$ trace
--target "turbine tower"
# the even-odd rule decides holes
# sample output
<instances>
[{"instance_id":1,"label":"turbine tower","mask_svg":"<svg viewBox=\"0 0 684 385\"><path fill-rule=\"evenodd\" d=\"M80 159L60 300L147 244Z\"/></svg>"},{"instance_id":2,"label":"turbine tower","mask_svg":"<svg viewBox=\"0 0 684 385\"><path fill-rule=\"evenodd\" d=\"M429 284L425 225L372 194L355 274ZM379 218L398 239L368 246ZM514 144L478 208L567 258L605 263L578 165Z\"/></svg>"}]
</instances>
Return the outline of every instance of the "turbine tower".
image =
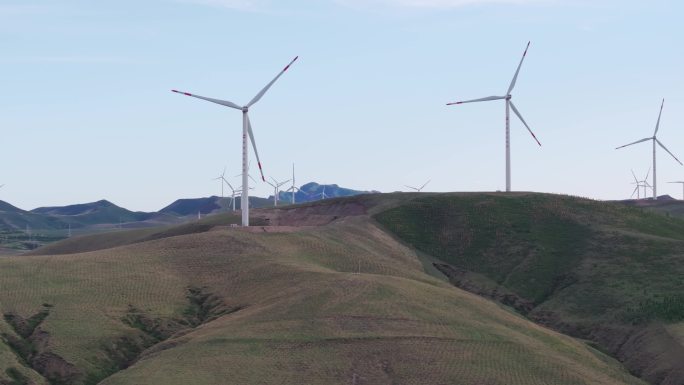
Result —
<instances>
[{"instance_id":1,"label":"turbine tower","mask_svg":"<svg viewBox=\"0 0 684 385\"><path fill-rule=\"evenodd\" d=\"M682 184L683 190L683 198L682 198L684 201L684 181L677 181L673 182L669 182L667 183Z\"/></svg>"},{"instance_id":2,"label":"turbine tower","mask_svg":"<svg viewBox=\"0 0 684 385\"><path fill-rule=\"evenodd\" d=\"M664 98L661 105L659 114L654 133L652 137L645 138L625 145L615 148L619 149L639 143L651 140L653 143L653 166L652 164L653 172L653 184L652 188L653 192L653 199L656 200L657 198L657 190L656 167L656 143L661 147L677 161L680 165L684 165L677 157L673 154L658 140L656 136L659 129L663 107L664 105Z\"/></svg>"},{"instance_id":3,"label":"turbine tower","mask_svg":"<svg viewBox=\"0 0 684 385\"><path fill-rule=\"evenodd\" d=\"M292 185L288 190L287 188L286 192L291 192L292 196L291 197L291 201L294 206L295 202L295 195L297 191L301 191L295 184L295 177L294 164L293 162L292 171Z\"/></svg>"},{"instance_id":4,"label":"turbine tower","mask_svg":"<svg viewBox=\"0 0 684 385\"><path fill-rule=\"evenodd\" d=\"M417 192L421 192L421 190L432 180L428 180L428 181L424 183L421 187L418 188L407 185L404 186L406 187L416 191Z\"/></svg>"},{"instance_id":5,"label":"turbine tower","mask_svg":"<svg viewBox=\"0 0 684 385\"><path fill-rule=\"evenodd\" d=\"M229 101L205 97L175 90L173 92L197 98L232 108L242 111L243 119L242 163L242 191L241 198L242 226L249 226L249 187L248 174L249 170L248 161L248 137L252 144L258 164L261 175L263 181L265 181L262 168L254 138L254 136L248 114L250 107L257 103L271 87L290 67L299 57L295 57L291 62L246 105L241 106Z\"/></svg>"},{"instance_id":6,"label":"turbine tower","mask_svg":"<svg viewBox=\"0 0 684 385\"><path fill-rule=\"evenodd\" d=\"M487 101L498 100L504 99L506 102L506 119L505 123L506 127L505 132L506 158L506 191L511 192L511 171L510 148L510 112L511 108L525 126L539 146L541 146L541 144L511 100L512 98L511 92L514 88L523 62L526 56L530 43L528 42L518 67L507 91L505 96L491 96L483 98L449 103L446 105L455 105L467 103Z\"/></svg>"}]
</instances>

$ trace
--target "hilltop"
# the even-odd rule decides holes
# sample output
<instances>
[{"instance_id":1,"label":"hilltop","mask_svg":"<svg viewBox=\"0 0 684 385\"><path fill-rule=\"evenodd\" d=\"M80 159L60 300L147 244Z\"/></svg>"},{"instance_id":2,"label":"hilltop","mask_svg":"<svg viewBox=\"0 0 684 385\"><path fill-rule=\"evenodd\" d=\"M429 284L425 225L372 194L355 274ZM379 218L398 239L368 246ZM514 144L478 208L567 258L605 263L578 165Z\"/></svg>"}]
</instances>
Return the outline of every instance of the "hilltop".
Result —
<instances>
[{"instance_id":1,"label":"hilltop","mask_svg":"<svg viewBox=\"0 0 684 385\"><path fill-rule=\"evenodd\" d=\"M406 246L384 231L373 218L421 201L422 194L373 194L272 209L254 209L253 228L246 229L229 227L240 218L227 213L179 226L118 232L118 239L103 233L60 242L26 256L0 259L0 309L5 317L0 323L0 381L87 384L223 384L227 383L332 384L448 383L453 384L642 384L613 360L587 344L537 325L507 308L449 284L434 268L435 259ZM58 248L62 255L51 255Z\"/></svg>"}]
</instances>

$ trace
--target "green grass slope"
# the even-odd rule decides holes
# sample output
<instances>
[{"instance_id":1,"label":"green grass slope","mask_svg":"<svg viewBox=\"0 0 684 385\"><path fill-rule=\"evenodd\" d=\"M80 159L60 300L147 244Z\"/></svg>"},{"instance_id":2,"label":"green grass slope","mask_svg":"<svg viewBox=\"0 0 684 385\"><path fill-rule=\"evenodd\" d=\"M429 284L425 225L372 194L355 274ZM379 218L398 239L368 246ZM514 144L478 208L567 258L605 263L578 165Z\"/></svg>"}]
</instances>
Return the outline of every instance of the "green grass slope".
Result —
<instances>
[{"instance_id":1,"label":"green grass slope","mask_svg":"<svg viewBox=\"0 0 684 385\"><path fill-rule=\"evenodd\" d=\"M227 227L208 227L206 231L167 233L168 237L108 249L76 254L0 258L0 310L4 316L0 354L11 351L16 359L0 361L0 383L14 381L2 373L21 371L27 376L40 372L51 384L271 384L641 384L612 360L581 342L537 325L500 306L425 274L416 254L362 216L354 216L320 227L235 229Z\"/></svg>"},{"instance_id":2,"label":"green grass slope","mask_svg":"<svg viewBox=\"0 0 684 385\"><path fill-rule=\"evenodd\" d=\"M448 274L456 285L512 305L533 320L570 334L591 340L626 364L631 371L656 384L684 384L684 347L681 340L673 337L668 327L684 320L684 220L642 209L615 203L600 202L555 195L519 194L441 194L425 195L379 213L375 217L381 224L408 244L444 262L440 269Z\"/></svg>"}]
</instances>

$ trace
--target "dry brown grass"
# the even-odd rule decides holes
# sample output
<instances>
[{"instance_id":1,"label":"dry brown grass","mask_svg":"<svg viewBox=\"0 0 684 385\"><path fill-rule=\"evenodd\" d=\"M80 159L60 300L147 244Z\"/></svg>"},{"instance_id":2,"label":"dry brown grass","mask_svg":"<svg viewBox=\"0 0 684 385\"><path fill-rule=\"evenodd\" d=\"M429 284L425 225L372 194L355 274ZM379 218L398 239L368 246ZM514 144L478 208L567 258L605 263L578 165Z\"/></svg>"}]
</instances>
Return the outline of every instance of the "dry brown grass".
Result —
<instances>
[{"instance_id":1,"label":"dry brown grass","mask_svg":"<svg viewBox=\"0 0 684 385\"><path fill-rule=\"evenodd\" d=\"M538 326L489 301L457 289L426 274L414 252L400 244L363 217L354 217L324 226L281 232L248 232L232 228L223 228L85 253L54 256L29 256L0 259L0 310L29 316L46 303L53 305L41 328L50 334L49 349L87 373L102 373L106 347L121 336L134 336L142 333L121 321L131 305L150 317L167 318L179 317L188 306L187 287L201 287L222 299L227 306L242 307L241 311L225 315L151 348L131 367L105 380L102 384L429 384L641 384L610 360L577 341Z\"/></svg>"}]
</instances>

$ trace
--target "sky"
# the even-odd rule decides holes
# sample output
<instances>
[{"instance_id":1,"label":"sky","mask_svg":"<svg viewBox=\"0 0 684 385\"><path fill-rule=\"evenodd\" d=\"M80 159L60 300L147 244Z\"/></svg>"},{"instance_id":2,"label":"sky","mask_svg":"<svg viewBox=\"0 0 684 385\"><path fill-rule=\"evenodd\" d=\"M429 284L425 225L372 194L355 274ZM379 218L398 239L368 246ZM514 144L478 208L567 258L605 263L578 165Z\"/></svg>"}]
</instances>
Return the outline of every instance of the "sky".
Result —
<instances>
[{"instance_id":1,"label":"sky","mask_svg":"<svg viewBox=\"0 0 684 385\"><path fill-rule=\"evenodd\" d=\"M107 200L132 210L156 211L177 199L221 195L220 182L212 180L225 169L230 182L240 185L242 137L240 111L171 93L171 88L245 104L295 56L300 58L249 112L265 173L279 180L289 179L294 162L298 186L311 181L363 190L396 191L431 180L425 191L492 191L505 189L505 103L501 101L446 107L446 102L505 94L528 40L531 44L512 97L516 105L543 145L539 147L516 117L511 120L512 190L569 194L600 199L626 199L633 192L631 168L642 178L651 165L652 150L649 142L615 151L617 146L652 136L662 98L666 98L658 139L684 161L684 49L683 3L676 1L596 0L185 0L0 0L0 129L2 144L0 155L0 198L23 209ZM682 186L665 183L684 179L684 167L658 149L658 193L682 198ZM273 193L271 186L259 182L252 194L266 196Z\"/></svg>"}]
</instances>

